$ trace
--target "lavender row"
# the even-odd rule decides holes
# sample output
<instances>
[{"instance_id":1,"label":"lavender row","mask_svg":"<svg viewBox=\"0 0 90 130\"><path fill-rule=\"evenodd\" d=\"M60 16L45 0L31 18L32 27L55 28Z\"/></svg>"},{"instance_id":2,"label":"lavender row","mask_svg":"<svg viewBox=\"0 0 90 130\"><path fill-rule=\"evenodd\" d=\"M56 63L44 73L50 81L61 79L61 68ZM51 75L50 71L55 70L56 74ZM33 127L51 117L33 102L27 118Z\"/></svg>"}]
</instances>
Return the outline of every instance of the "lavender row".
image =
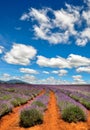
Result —
<instances>
[{"instance_id":1,"label":"lavender row","mask_svg":"<svg viewBox=\"0 0 90 130\"><path fill-rule=\"evenodd\" d=\"M6 114L12 111L13 108L20 105L27 103L27 101L32 99L38 95L42 89L40 88L38 89L31 86L24 85L20 86L20 85L15 86L17 85L11 86L6 85L4 86L0 86L0 118Z\"/></svg>"},{"instance_id":2,"label":"lavender row","mask_svg":"<svg viewBox=\"0 0 90 130\"><path fill-rule=\"evenodd\" d=\"M47 109L49 98L49 93L46 93L38 97L33 101L35 102L31 102L33 103L29 105L24 108L24 110L27 109L36 109L43 113L46 111L44 110L48 110ZM23 110L22 108L21 112Z\"/></svg>"},{"instance_id":3,"label":"lavender row","mask_svg":"<svg viewBox=\"0 0 90 130\"><path fill-rule=\"evenodd\" d=\"M62 91L62 92L70 96L71 95L75 95L79 98L83 98L88 101L90 101L90 92L87 92L83 91L85 92L78 90L72 90L74 89L70 90L69 89L67 90L64 89L60 91Z\"/></svg>"},{"instance_id":4,"label":"lavender row","mask_svg":"<svg viewBox=\"0 0 90 130\"><path fill-rule=\"evenodd\" d=\"M20 126L25 127L30 127L38 124L42 124L43 122L43 115L45 111L46 110L47 110L48 103L49 99L49 97L48 93L45 94L36 98L32 104L30 105L25 106L22 110L21 108L20 115Z\"/></svg>"},{"instance_id":5,"label":"lavender row","mask_svg":"<svg viewBox=\"0 0 90 130\"><path fill-rule=\"evenodd\" d=\"M61 110L63 110L64 108L67 107L68 104L70 103L71 104L77 105L82 108L86 113L87 109L83 105L77 102L68 96L69 96L61 92L60 92L60 90L59 90L54 93L56 94L57 97L58 105L59 103L63 103L63 105L61 106ZM64 103L63 102L64 102Z\"/></svg>"},{"instance_id":6,"label":"lavender row","mask_svg":"<svg viewBox=\"0 0 90 130\"><path fill-rule=\"evenodd\" d=\"M62 117L63 116L63 112L67 109L68 111L68 108L74 106L75 107L79 107L83 112L85 116L85 120L87 117L87 110L83 105L78 102L77 102L73 99L68 96L60 91L61 90L57 90L55 93L57 98L57 102L60 110L61 112ZM70 115L69 115L68 116L72 116ZM71 117L69 117L69 118L70 118Z\"/></svg>"},{"instance_id":7,"label":"lavender row","mask_svg":"<svg viewBox=\"0 0 90 130\"><path fill-rule=\"evenodd\" d=\"M60 90L65 94L66 94L70 97L77 101L83 105L88 109L90 110L90 96L85 94L84 95L84 91L83 93L79 91L65 90Z\"/></svg>"}]
</instances>

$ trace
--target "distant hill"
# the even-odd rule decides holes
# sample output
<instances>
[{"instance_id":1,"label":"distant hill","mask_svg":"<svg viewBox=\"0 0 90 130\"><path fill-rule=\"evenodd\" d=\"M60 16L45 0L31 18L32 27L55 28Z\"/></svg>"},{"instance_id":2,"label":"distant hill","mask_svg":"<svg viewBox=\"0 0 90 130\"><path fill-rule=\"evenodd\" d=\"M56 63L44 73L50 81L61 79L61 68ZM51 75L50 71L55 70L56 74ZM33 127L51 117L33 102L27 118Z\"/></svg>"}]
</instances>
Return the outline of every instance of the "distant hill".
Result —
<instances>
[{"instance_id":1,"label":"distant hill","mask_svg":"<svg viewBox=\"0 0 90 130\"><path fill-rule=\"evenodd\" d=\"M21 80L13 79L14 80L4 81L0 80L0 83L13 84L28 84L28 83Z\"/></svg>"},{"instance_id":2,"label":"distant hill","mask_svg":"<svg viewBox=\"0 0 90 130\"><path fill-rule=\"evenodd\" d=\"M0 79L0 83L5 83L5 81L1 80Z\"/></svg>"}]
</instances>

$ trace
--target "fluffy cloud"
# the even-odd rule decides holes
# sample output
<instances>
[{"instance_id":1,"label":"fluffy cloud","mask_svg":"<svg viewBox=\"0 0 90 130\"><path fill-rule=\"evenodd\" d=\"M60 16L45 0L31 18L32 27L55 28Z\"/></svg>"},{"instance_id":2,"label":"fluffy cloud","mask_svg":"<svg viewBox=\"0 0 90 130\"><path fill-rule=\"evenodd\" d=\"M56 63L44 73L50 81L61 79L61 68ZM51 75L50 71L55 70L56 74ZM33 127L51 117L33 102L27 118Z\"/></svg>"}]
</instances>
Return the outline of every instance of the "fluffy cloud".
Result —
<instances>
[{"instance_id":1,"label":"fluffy cloud","mask_svg":"<svg viewBox=\"0 0 90 130\"><path fill-rule=\"evenodd\" d=\"M5 80L6 81L10 79L11 78L10 74L6 73L3 73L0 78L0 80Z\"/></svg>"},{"instance_id":2,"label":"fluffy cloud","mask_svg":"<svg viewBox=\"0 0 90 130\"><path fill-rule=\"evenodd\" d=\"M21 79L26 82L36 84L53 84L51 85L56 84L54 85L63 84L71 84L69 82L65 80L55 79L55 78L51 76L47 78L43 79L39 79L32 75L27 74L23 76L22 75Z\"/></svg>"},{"instance_id":3,"label":"fluffy cloud","mask_svg":"<svg viewBox=\"0 0 90 130\"><path fill-rule=\"evenodd\" d=\"M26 13L24 13L20 18L20 20L24 21L25 20L29 20L29 15Z\"/></svg>"},{"instance_id":4,"label":"fluffy cloud","mask_svg":"<svg viewBox=\"0 0 90 130\"><path fill-rule=\"evenodd\" d=\"M0 46L0 54L2 54L4 50L4 47L2 46Z\"/></svg>"},{"instance_id":5,"label":"fluffy cloud","mask_svg":"<svg viewBox=\"0 0 90 130\"><path fill-rule=\"evenodd\" d=\"M66 70L63 69L59 70L55 71L55 70L51 72L54 74L58 74L60 76L64 76L69 72Z\"/></svg>"},{"instance_id":6,"label":"fluffy cloud","mask_svg":"<svg viewBox=\"0 0 90 130\"><path fill-rule=\"evenodd\" d=\"M83 80L81 75L74 75L73 77L72 75L74 82L72 83L77 84L83 84L87 83Z\"/></svg>"},{"instance_id":7,"label":"fluffy cloud","mask_svg":"<svg viewBox=\"0 0 90 130\"><path fill-rule=\"evenodd\" d=\"M76 41L77 45L81 46L85 46L90 40L90 33L89 35L90 29L90 0L84 0L85 4L86 2L87 7L84 11L84 8L81 15L82 24L84 20L85 24L85 26L82 31L79 32L77 36L77 40Z\"/></svg>"},{"instance_id":8,"label":"fluffy cloud","mask_svg":"<svg viewBox=\"0 0 90 130\"><path fill-rule=\"evenodd\" d=\"M50 43L55 44L62 43L62 42L66 43L68 40L70 35L75 34L76 34L76 32L74 28L74 24L77 20L78 21L79 14L78 11L74 11L73 7L71 10L71 7L68 5L67 4L68 9L66 11L62 9L60 10L55 10L57 11L50 9L44 9L44 10L43 12L43 8L41 12L39 10L33 9L30 13L33 18L38 21L39 25L40 26L33 26L34 28L35 34L37 38L42 38L40 39L48 40ZM48 18L47 14L45 13L50 12L48 11L52 12L52 13L55 17L55 19L52 19ZM52 29L56 29L54 28L58 28L58 34L56 31L55 33L50 30ZM40 19L40 15L44 15L45 17L43 21ZM37 17L38 15L35 15L35 10L37 13L38 14L39 14L39 17ZM63 33L62 33L59 31L63 30Z\"/></svg>"},{"instance_id":9,"label":"fluffy cloud","mask_svg":"<svg viewBox=\"0 0 90 130\"><path fill-rule=\"evenodd\" d=\"M61 57L51 58L47 58L43 56L37 56L38 60L37 59L37 64L41 66L47 67L51 67L54 68L52 67L63 68L70 68L70 66L67 60Z\"/></svg>"},{"instance_id":10,"label":"fluffy cloud","mask_svg":"<svg viewBox=\"0 0 90 130\"><path fill-rule=\"evenodd\" d=\"M47 16L47 9L43 9L39 10L32 8L31 9L28 15L34 19L38 21L40 22L38 23L48 23L49 22L49 18Z\"/></svg>"},{"instance_id":11,"label":"fluffy cloud","mask_svg":"<svg viewBox=\"0 0 90 130\"><path fill-rule=\"evenodd\" d=\"M62 9L60 10L53 11L55 16L55 18L54 22L56 26L57 27L58 27L63 30L64 30L68 29L69 33L74 34L75 36L76 32L74 28L75 23L79 21L79 18L80 16L78 8L76 8L67 4L66 3L67 10Z\"/></svg>"},{"instance_id":12,"label":"fluffy cloud","mask_svg":"<svg viewBox=\"0 0 90 130\"><path fill-rule=\"evenodd\" d=\"M86 20L88 27L90 24L90 10L86 10L88 11L83 11L82 17Z\"/></svg>"},{"instance_id":13,"label":"fluffy cloud","mask_svg":"<svg viewBox=\"0 0 90 130\"><path fill-rule=\"evenodd\" d=\"M28 68L20 68L20 72L30 74L38 74L38 72L36 70Z\"/></svg>"},{"instance_id":14,"label":"fluffy cloud","mask_svg":"<svg viewBox=\"0 0 90 130\"><path fill-rule=\"evenodd\" d=\"M47 58L43 56L37 56L38 60L37 58L37 64L40 66L46 67L57 68L71 68L75 67L88 66L90 65L90 59L86 57L80 56L81 55L70 54L66 59L62 57L59 57L59 56L55 58Z\"/></svg>"},{"instance_id":15,"label":"fluffy cloud","mask_svg":"<svg viewBox=\"0 0 90 130\"><path fill-rule=\"evenodd\" d=\"M90 73L90 66L86 67L80 67L75 70L78 72L85 72Z\"/></svg>"},{"instance_id":16,"label":"fluffy cloud","mask_svg":"<svg viewBox=\"0 0 90 130\"><path fill-rule=\"evenodd\" d=\"M60 69L58 75L60 76L64 76L69 72L66 70L62 69L61 71Z\"/></svg>"},{"instance_id":17,"label":"fluffy cloud","mask_svg":"<svg viewBox=\"0 0 90 130\"><path fill-rule=\"evenodd\" d=\"M90 39L90 28L86 28L82 33L82 37L86 37L86 38Z\"/></svg>"},{"instance_id":18,"label":"fluffy cloud","mask_svg":"<svg viewBox=\"0 0 90 130\"><path fill-rule=\"evenodd\" d=\"M58 74L58 71L57 70L53 70L52 73L54 74Z\"/></svg>"},{"instance_id":19,"label":"fluffy cloud","mask_svg":"<svg viewBox=\"0 0 90 130\"><path fill-rule=\"evenodd\" d=\"M44 74L49 74L49 72L47 71L43 71Z\"/></svg>"},{"instance_id":20,"label":"fluffy cloud","mask_svg":"<svg viewBox=\"0 0 90 130\"><path fill-rule=\"evenodd\" d=\"M86 66L90 65L90 58L84 57L79 55L71 54L70 54L67 59L71 66L74 67L82 66Z\"/></svg>"},{"instance_id":21,"label":"fluffy cloud","mask_svg":"<svg viewBox=\"0 0 90 130\"><path fill-rule=\"evenodd\" d=\"M4 59L7 63L14 64L22 65L26 65L30 64L30 62L35 56L37 52L37 51L34 47L25 45L24 44L20 44L14 43L11 50L5 54Z\"/></svg>"},{"instance_id":22,"label":"fluffy cloud","mask_svg":"<svg viewBox=\"0 0 90 130\"><path fill-rule=\"evenodd\" d=\"M73 82L65 81L67 80L57 79L52 76L49 77L44 79L39 79L35 76L30 74L26 74L22 76L12 76L6 73L2 75L2 79L0 76L0 80L6 80L4 81L15 79L13 80L17 79L15 80L21 80L29 83L36 84L50 84L54 85L65 84L83 84L87 83L83 80L81 75L76 75L72 76L74 81Z\"/></svg>"},{"instance_id":23,"label":"fluffy cloud","mask_svg":"<svg viewBox=\"0 0 90 130\"><path fill-rule=\"evenodd\" d=\"M31 19L32 21L34 20L38 22L38 25L33 25L33 27L35 34L36 38L45 39L43 40L48 40L50 43L55 44L62 43L62 42L66 43L68 40L70 35L76 34L76 32L74 28L74 24L78 21L79 21L79 13L77 9L78 8L73 7L73 6L71 7L70 5L66 4L67 8L66 10L62 9L58 10L52 10L51 8L47 8L39 9L31 8L28 13L24 13L21 17L20 20L22 20L22 21ZM56 18L51 18L48 16L48 12L51 12L54 16ZM58 28L58 33L56 32L51 31L56 28ZM63 33L61 33L61 30L63 30Z\"/></svg>"},{"instance_id":24,"label":"fluffy cloud","mask_svg":"<svg viewBox=\"0 0 90 130\"><path fill-rule=\"evenodd\" d=\"M77 44L77 45L84 46L85 46L90 39L90 27L85 28L82 32L79 33L79 38L76 40Z\"/></svg>"},{"instance_id":25,"label":"fluffy cloud","mask_svg":"<svg viewBox=\"0 0 90 130\"><path fill-rule=\"evenodd\" d=\"M59 32L53 33L49 31L49 29L45 29L41 27L36 26L36 25L34 26L35 35L37 38L44 39L44 40L48 40L49 41L49 43L58 44L58 43L65 42L66 43L68 41L68 35L69 35L68 31L64 32L63 34ZM48 33L48 31L50 32ZM48 33L48 34L47 33Z\"/></svg>"},{"instance_id":26,"label":"fluffy cloud","mask_svg":"<svg viewBox=\"0 0 90 130\"><path fill-rule=\"evenodd\" d=\"M21 77L21 81L22 80L29 83L34 83L35 84L37 80L35 76L27 74L25 74L25 75Z\"/></svg>"},{"instance_id":27,"label":"fluffy cloud","mask_svg":"<svg viewBox=\"0 0 90 130\"><path fill-rule=\"evenodd\" d=\"M5 78L9 78L10 76L10 74L4 73L2 76Z\"/></svg>"},{"instance_id":28,"label":"fluffy cloud","mask_svg":"<svg viewBox=\"0 0 90 130\"><path fill-rule=\"evenodd\" d=\"M69 84L69 82L65 80L63 80L55 79L55 78L51 76L51 77L45 79L37 80L37 83L40 84L50 84L54 85L63 84Z\"/></svg>"},{"instance_id":29,"label":"fluffy cloud","mask_svg":"<svg viewBox=\"0 0 90 130\"><path fill-rule=\"evenodd\" d=\"M64 43L68 44L69 41L71 36L73 36L75 40L77 45L81 46L85 46L90 40L90 34L89 36L90 28L90 1L88 0L83 1L86 3L87 7L86 11L84 6L73 6L66 3L65 5L66 7L64 10L63 8L56 10L54 10L50 8L44 8L40 9L30 8L28 12L23 14L20 19L20 20L24 21L25 20L32 20L32 22L34 21L38 22L33 25L34 32L36 39L41 39L49 41L49 43L53 44L57 44ZM83 21L85 21L86 26L84 28L83 25ZM47 15L50 13L53 15L51 16Z\"/></svg>"},{"instance_id":30,"label":"fluffy cloud","mask_svg":"<svg viewBox=\"0 0 90 130\"><path fill-rule=\"evenodd\" d=\"M77 39L76 42L78 46L85 46L86 45L88 41L87 38L81 38L81 37Z\"/></svg>"}]
</instances>

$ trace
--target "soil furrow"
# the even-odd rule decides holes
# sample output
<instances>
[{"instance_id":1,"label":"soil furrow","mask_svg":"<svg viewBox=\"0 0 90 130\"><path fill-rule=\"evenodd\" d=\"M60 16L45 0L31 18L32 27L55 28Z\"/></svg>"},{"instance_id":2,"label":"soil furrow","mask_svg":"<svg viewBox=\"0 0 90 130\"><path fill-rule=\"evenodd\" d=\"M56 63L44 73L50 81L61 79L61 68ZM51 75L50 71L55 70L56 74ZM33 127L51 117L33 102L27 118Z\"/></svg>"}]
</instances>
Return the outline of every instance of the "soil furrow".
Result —
<instances>
[{"instance_id":1,"label":"soil furrow","mask_svg":"<svg viewBox=\"0 0 90 130\"><path fill-rule=\"evenodd\" d=\"M19 116L20 110L27 106L31 104L34 100L35 99L39 96L43 95L45 92L45 90L43 90L39 95L32 100L28 101L28 103L17 107L12 110L12 113L8 113L10 114L4 116L4 117L1 118L0 123L0 130L14 130L14 124L16 126L15 130L18 126L19 128Z\"/></svg>"}]
</instances>

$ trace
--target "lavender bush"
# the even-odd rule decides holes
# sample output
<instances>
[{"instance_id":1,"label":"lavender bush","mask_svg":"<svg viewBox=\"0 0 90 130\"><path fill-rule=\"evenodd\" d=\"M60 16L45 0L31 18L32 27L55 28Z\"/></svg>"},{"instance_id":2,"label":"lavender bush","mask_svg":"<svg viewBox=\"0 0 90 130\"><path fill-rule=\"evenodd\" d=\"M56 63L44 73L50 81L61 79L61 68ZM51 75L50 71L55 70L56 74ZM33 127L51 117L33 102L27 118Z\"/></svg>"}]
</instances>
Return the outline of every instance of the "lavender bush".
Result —
<instances>
[{"instance_id":1,"label":"lavender bush","mask_svg":"<svg viewBox=\"0 0 90 130\"><path fill-rule=\"evenodd\" d=\"M29 127L33 126L37 124L41 124L43 121L43 115L46 109L47 109L48 101L49 97L47 93L43 95L36 98L32 104L27 106L22 109L21 108L20 117L20 125L24 127Z\"/></svg>"},{"instance_id":2,"label":"lavender bush","mask_svg":"<svg viewBox=\"0 0 90 130\"><path fill-rule=\"evenodd\" d=\"M68 120L69 118L71 122L72 121L76 122L74 121L82 121L80 120L85 121L87 117L87 111L85 107L81 104L77 102L65 94L63 93L59 90L55 92L56 94L58 105L60 109L62 117L65 121L70 121ZM73 113L71 114L67 113L69 112ZM78 111L79 112L76 111L77 109ZM71 118L74 117L73 119ZM79 114L79 118L78 116Z\"/></svg>"},{"instance_id":3,"label":"lavender bush","mask_svg":"<svg viewBox=\"0 0 90 130\"><path fill-rule=\"evenodd\" d=\"M23 104L27 103L27 101L32 99L37 96L40 92L41 91L44 89L40 88L36 88L32 86L23 84L21 84L17 85L19 84L13 84L13 87L12 84L2 84L2 86L0 86L0 118L6 114L12 111L12 108Z\"/></svg>"},{"instance_id":4,"label":"lavender bush","mask_svg":"<svg viewBox=\"0 0 90 130\"><path fill-rule=\"evenodd\" d=\"M69 106L62 111L62 119L63 119L68 122L71 123L72 122L85 121L86 121L86 117L84 111L79 107L74 105L70 105L72 106Z\"/></svg>"},{"instance_id":5,"label":"lavender bush","mask_svg":"<svg viewBox=\"0 0 90 130\"><path fill-rule=\"evenodd\" d=\"M8 102L4 101L2 102L0 102L0 118L5 115L12 111L13 106Z\"/></svg>"},{"instance_id":6,"label":"lavender bush","mask_svg":"<svg viewBox=\"0 0 90 130\"><path fill-rule=\"evenodd\" d=\"M40 124L43 122L43 116L41 112L36 109L25 109L21 111L20 118L20 126L26 127L30 127L35 125Z\"/></svg>"},{"instance_id":7,"label":"lavender bush","mask_svg":"<svg viewBox=\"0 0 90 130\"><path fill-rule=\"evenodd\" d=\"M72 98L83 105L89 110L90 110L90 87L87 86L85 91L85 85L83 88L82 86L80 87L70 88L72 87L68 88L64 87L65 88L61 88L58 90Z\"/></svg>"}]
</instances>

